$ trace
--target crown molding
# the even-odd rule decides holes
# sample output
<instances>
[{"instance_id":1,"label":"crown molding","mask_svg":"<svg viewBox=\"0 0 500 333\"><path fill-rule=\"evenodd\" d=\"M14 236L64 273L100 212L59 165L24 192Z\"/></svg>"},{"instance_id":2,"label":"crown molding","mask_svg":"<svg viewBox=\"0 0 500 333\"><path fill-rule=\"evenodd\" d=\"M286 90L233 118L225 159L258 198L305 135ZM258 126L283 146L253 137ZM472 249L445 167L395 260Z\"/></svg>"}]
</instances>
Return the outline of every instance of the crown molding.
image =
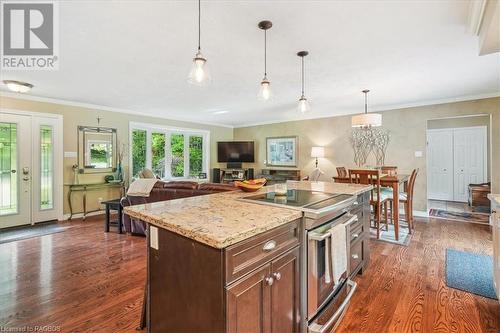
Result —
<instances>
[{"instance_id":1,"label":"crown molding","mask_svg":"<svg viewBox=\"0 0 500 333\"><path fill-rule=\"evenodd\" d=\"M443 104L478 100L491 98L500 97L500 92L493 93L490 93L473 95L463 96L453 98L429 100L411 103L397 104L388 105L370 108L370 112L381 112L402 109L417 107L428 106ZM346 116L361 113L357 110L354 112L344 112L328 115L323 115L316 117L305 117L298 119L280 120L257 122L249 124L239 125L234 125L234 128L241 128L273 124L306 120L322 119L327 118Z\"/></svg>"},{"instance_id":2,"label":"crown molding","mask_svg":"<svg viewBox=\"0 0 500 333\"><path fill-rule=\"evenodd\" d=\"M32 101L42 102L55 104L85 108L90 109L135 115L147 116L161 119L179 121L201 125L222 127L227 128L234 128L230 125L217 123L194 121L186 118L174 117L165 117L160 115L139 111L127 109L117 108L95 104L72 101L61 99L45 97L28 94L23 94L10 92L0 91L0 97L5 97L18 99Z\"/></svg>"}]
</instances>

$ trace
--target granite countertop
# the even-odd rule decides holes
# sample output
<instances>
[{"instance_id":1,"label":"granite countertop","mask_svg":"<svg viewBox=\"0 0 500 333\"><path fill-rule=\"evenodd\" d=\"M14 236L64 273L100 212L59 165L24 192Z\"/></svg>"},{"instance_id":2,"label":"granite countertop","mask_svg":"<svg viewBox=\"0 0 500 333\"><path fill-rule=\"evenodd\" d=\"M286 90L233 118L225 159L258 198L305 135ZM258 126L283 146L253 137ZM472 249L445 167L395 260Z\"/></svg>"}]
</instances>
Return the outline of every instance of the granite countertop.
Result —
<instances>
[{"instance_id":1,"label":"granite countertop","mask_svg":"<svg viewBox=\"0 0 500 333\"><path fill-rule=\"evenodd\" d=\"M491 193L486 196L493 202L491 203L493 203L498 206L500 206L500 194L493 194Z\"/></svg>"},{"instance_id":2,"label":"granite countertop","mask_svg":"<svg viewBox=\"0 0 500 333\"><path fill-rule=\"evenodd\" d=\"M223 248L302 217L302 212L296 209L257 204L238 200L244 197L256 193L247 193L240 191L234 191L152 203L125 207L124 212L133 217L216 248ZM371 186L328 182L290 182L287 187L334 193L342 193L356 195L371 189ZM259 192L273 191L274 186L263 187Z\"/></svg>"}]
</instances>

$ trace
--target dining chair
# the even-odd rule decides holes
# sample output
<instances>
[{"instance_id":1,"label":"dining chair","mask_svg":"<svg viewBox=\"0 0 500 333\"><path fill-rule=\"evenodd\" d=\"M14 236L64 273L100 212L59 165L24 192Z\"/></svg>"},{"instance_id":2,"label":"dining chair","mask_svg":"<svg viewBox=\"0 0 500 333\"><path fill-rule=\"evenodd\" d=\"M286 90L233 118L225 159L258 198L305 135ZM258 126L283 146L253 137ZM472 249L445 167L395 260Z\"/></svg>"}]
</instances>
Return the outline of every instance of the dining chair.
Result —
<instances>
[{"instance_id":1,"label":"dining chair","mask_svg":"<svg viewBox=\"0 0 500 333\"><path fill-rule=\"evenodd\" d=\"M405 219L408 225L409 233L413 233L412 232L414 228L413 209L414 186L419 170L418 168L413 170L408 181L407 187L405 192L400 192L398 196L399 198L399 202L403 203L405 215ZM385 188L382 192L386 192L389 197L390 202L392 203L392 189L388 192Z\"/></svg>"},{"instance_id":2,"label":"dining chair","mask_svg":"<svg viewBox=\"0 0 500 333\"><path fill-rule=\"evenodd\" d=\"M397 171L398 167L396 166L382 166L381 168L381 172L390 176L392 176L397 175Z\"/></svg>"},{"instance_id":3,"label":"dining chair","mask_svg":"<svg viewBox=\"0 0 500 333\"><path fill-rule=\"evenodd\" d=\"M332 177L335 183L349 183L351 182L348 176L348 173L345 167L338 167L336 168L338 176L336 177Z\"/></svg>"},{"instance_id":4,"label":"dining chair","mask_svg":"<svg viewBox=\"0 0 500 333\"><path fill-rule=\"evenodd\" d=\"M346 178L348 177L348 173L345 167L338 167L336 168L337 172L339 178Z\"/></svg>"},{"instance_id":5,"label":"dining chair","mask_svg":"<svg viewBox=\"0 0 500 333\"><path fill-rule=\"evenodd\" d=\"M377 239L381 238L380 237L380 233L381 217L382 209L384 209L384 214L386 230L388 230L388 208L387 206L389 197L381 191L380 179L381 175L380 170L353 169L349 169L349 176L351 183L368 185L372 185L374 187L370 192L370 205L373 207L374 213L375 228L377 229Z\"/></svg>"}]
</instances>

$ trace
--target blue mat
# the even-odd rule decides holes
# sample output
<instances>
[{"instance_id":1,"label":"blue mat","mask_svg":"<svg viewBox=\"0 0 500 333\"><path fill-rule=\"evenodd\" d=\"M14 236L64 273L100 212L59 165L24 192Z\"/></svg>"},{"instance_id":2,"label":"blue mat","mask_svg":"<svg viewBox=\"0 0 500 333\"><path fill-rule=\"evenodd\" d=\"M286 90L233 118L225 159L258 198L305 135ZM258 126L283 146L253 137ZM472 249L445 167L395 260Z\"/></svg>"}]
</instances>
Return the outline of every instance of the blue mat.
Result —
<instances>
[{"instance_id":1,"label":"blue mat","mask_svg":"<svg viewBox=\"0 0 500 333\"><path fill-rule=\"evenodd\" d=\"M449 287L461 290L492 299L497 299L493 282L493 261L491 257L486 255L481 255L449 249L446 249L446 282Z\"/></svg>"}]
</instances>

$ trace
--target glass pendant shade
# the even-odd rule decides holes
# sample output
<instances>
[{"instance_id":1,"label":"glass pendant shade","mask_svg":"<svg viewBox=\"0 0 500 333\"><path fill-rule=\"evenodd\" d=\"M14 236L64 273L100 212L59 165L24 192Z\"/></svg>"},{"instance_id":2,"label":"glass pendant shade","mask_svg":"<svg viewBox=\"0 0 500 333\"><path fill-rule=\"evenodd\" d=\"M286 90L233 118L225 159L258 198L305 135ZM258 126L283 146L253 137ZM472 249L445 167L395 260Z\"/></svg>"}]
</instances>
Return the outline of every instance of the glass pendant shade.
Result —
<instances>
[{"instance_id":1,"label":"glass pendant shade","mask_svg":"<svg viewBox=\"0 0 500 333\"><path fill-rule=\"evenodd\" d=\"M372 127L378 127L382 125L382 116L381 114L373 113L363 113L365 114L361 114L353 116L351 120L352 126L353 127L362 127L360 128L367 127L365 128Z\"/></svg>"},{"instance_id":2,"label":"glass pendant shade","mask_svg":"<svg viewBox=\"0 0 500 333\"><path fill-rule=\"evenodd\" d=\"M310 105L306 98L303 96L299 99L298 106L298 111L304 114L309 112L311 109Z\"/></svg>"},{"instance_id":3,"label":"glass pendant shade","mask_svg":"<svg viewBox=\"0 0 500 333\"><path fill-rule=\"evenodd\" d=\"M200 51L198 51L193 59L191 70L189 74L188 81L189 83L202 86L208 84L211 79L209 70L206 58L205 59Z\"/></svg>"},{"instance_id":4,"label":"glass pendant shade","mask_svg":"<svg viewBox=\"0 0 500 333\"><path fill-rule=\"evenodd\" d=\"M258 95L259 100L266 101L270 99L271 99L272 95L270 84L270 80L269 82L265 76L264 79L261 81L260 88Z\"/></svg>"}]
</instances>

